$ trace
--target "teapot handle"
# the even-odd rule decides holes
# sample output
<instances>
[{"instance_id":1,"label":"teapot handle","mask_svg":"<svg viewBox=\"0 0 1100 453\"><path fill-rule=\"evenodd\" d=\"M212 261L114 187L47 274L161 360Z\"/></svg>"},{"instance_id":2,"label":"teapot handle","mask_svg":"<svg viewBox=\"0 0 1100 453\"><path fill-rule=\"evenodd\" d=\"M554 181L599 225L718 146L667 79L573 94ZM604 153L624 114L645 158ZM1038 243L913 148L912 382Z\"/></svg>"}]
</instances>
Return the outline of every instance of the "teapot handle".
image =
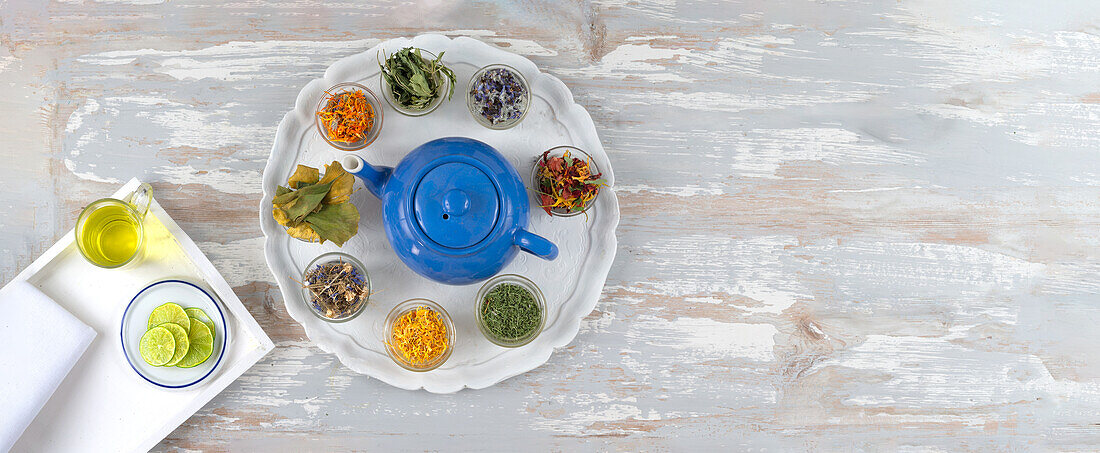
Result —
<instances>
[{"instance_id":1,"label":"teapot handle","mask_svg":"<svg viewBox=\"0 0 1100 453\"><path fill-rule=\"evenodd\" d=\"M514 238L514 244L524 251L532 254L546 260L554 260L558 255L558 249L556 245L547 239L523 229L517 229Z\"/></svg>"}]
</instances>

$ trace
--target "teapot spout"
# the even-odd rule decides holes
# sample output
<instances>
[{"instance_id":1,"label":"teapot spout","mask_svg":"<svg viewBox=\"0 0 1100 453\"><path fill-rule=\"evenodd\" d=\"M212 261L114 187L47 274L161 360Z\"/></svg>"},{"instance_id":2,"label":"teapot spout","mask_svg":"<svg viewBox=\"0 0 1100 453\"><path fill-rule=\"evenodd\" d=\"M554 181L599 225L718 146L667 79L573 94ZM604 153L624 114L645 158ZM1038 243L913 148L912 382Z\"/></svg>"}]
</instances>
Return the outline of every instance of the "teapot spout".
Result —
<instances>
[{"instance_id":1,"label":"teapot spout","mask_svg":"<svg viewBox=\"0 0 1100 453\"><path fill-rule=\"evenodd\" d=\"M378 167L370 164L360 157L355 155L349 154L344 157L341 163L347 172L361 179L368 190L381 200L384 186L386 182L392 173L393 168L389 167Z\"/></svg>"}]
</instances>

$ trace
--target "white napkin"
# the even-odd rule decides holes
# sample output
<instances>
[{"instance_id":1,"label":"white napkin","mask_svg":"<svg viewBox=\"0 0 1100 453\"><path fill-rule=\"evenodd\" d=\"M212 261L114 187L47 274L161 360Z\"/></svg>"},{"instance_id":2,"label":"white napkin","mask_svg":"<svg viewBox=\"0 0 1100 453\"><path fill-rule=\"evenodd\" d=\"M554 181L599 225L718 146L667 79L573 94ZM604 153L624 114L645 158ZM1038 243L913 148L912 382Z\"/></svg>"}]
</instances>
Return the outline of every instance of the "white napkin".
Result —
<instances>
[{"instance_id":1,"label":"white napkin","mask_svg":"<svg viewBox=\"0 0 1100 453\"><path fill-rule=\"evenodd\" d=\"M15 281L0 289L0 410L4 411L0 419L0 452L8 451L35 417L96 336L96 332L26 281Z\"/></svg>"}]
</instances>

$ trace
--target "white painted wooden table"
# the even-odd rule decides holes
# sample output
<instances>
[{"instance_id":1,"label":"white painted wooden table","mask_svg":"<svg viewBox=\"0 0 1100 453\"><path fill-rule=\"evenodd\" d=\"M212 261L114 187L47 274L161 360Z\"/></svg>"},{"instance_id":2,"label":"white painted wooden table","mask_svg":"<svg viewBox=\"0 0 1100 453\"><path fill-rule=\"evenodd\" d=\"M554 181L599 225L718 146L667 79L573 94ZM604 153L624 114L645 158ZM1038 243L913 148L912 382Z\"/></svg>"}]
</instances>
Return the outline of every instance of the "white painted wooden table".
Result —
<instances>
[{"instance_id":1,"label":"white painted wooden table","mask_svg":"<svg viewBox=\"0 0 1100 453\"><path fill-rule=\"evenodd\" d=\"M0 273L6 282L72 226L81 206L133 176L152 182L159 201L209 256L277 345L273 353L166 439L160 449L254 450L543 448L569 451L754 447L770 450L895 450L916 446L950 449L1092 449L1100 445L1100 203L1100 6L1095 2L818 1L624 1L376 2L366 5L305 0L291 3L130 0L49 2L9 0L0 4L0 136L4 137L0 229ZM471 36L524 55L567 83L595 120L615 168L622 211L618 257L601 300L574 342L539 369L485 390L446 395L402 391L355 374L312 346L286 314L262 256L257 216L261 174L277 124L302 86L334 61L388 38L424 32Z\"/></svg>"}]
</instances>

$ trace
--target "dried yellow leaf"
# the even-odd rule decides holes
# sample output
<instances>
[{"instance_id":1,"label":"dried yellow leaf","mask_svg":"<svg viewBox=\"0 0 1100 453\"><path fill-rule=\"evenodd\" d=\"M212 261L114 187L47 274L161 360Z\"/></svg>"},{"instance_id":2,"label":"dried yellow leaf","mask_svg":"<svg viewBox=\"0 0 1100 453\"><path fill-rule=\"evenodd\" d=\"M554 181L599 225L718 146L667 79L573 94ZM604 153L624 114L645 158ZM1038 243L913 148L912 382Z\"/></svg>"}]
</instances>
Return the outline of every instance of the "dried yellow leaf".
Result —
<instances>
[{"instance_id":1,"label":"dried yellow leaf","mask_svg":"<svg viewBox=\"0 0 1100 453\"><path fill-rule=\"evenodd\" d=\"M285 211L277 207L273 209L273 217L279 224L283 226L287 226L289 219Z\"/></svg>"},{"instance_id":2,"label":"dried yellow leaf","mask_svg":"<svg viewBox=\"0 0 1100 453\"><path fill-rule=\"evenodd\" d=\"M318 169L298 164L294 174L288 179L288 186L292 189L297 189L302 183L311 184L316 184L320 177Z\"/></svg>"},{"instance_id":3,"label":"dried yellow leaf","mask_svg":"<svg viewBox=\"0 0 1100 453\"><path fill-rule=\"evenodd\" d=\"M346 172L342 166L338 161L334 161L325 167L325 176L317 183L322 184L332 181L332 185L322 202L325 204L337 204L349 201L352 191L354 182L354 178L351 174Z\"/></svg>"},{"instance_id":4,"label":"dried yellow leaf","mask_svg":"<svg viewBox=\"0 0 1100 453\"><path fill-rule=\"evenodd\" d=\"M323 242L319 235L313 230L309 224L305 223L302 223L294 227L287 228L287 233L292 237L309 242Z\"/></svg>"}]
</instances>

